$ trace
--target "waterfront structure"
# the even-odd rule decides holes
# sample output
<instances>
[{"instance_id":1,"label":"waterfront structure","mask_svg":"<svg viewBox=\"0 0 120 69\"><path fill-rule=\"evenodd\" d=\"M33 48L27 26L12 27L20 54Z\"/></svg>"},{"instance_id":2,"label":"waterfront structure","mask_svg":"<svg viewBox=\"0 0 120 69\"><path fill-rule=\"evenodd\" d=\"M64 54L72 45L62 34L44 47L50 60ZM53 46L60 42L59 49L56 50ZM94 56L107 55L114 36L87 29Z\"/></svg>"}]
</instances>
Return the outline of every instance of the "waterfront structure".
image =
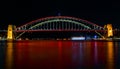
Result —
<instances>
[{"instance_id":1,"label":"waterfront structure","mask_svg":"<svg viewBox=\"0 0 120 69\"><path fill-rule=\"evenodd\" d=\"M7 38L7 40L10 40L14 38L13 35L13 26L12 25L8 25Z\"/></svg>"},{"instance_id":2,"label":"waterfront structure","mask_svg":"<svg viewBox=\"0 0 120 69\"><path fill-rule=\"evenodd\" d=\"M12 27L12 25L10 25L8 26L8 30L7 39L15 39L13 38L17 39L21 37L20 36L27 32L36 32L36 31L38 32L47 31L45 32L56 31L54 32L58 31L56 32L65 31L75 31L82 32L80 31L89 32L94 32L100 36L100 37L105 38L103 34L99 33L102 32L107 32L105 31L109 32L107 34L108 37L113 36L112 27L112 25L110 24L107 25L106 28L103 27L89 21L78 18L65 16L50 16L52 17L48 17L42 18L32 21L20 26L21 27L15 27L17 28ZM14 33L18 33L19 32L20 34L16 36L13 35L13 31ZM14 28L14 30L12 29Z\"/></svg>"},{"instance_id":3,"label":"waterfront structure","mask_svg":"<svg viewBox=\"0 0 120 69\"><path fill-rule=\"evenodd\" d=\"M113 35L112 24L107 24L107 28L108 32L107 34L108 36L106 37L112 37Z\"/></svg>"}]
</instances>

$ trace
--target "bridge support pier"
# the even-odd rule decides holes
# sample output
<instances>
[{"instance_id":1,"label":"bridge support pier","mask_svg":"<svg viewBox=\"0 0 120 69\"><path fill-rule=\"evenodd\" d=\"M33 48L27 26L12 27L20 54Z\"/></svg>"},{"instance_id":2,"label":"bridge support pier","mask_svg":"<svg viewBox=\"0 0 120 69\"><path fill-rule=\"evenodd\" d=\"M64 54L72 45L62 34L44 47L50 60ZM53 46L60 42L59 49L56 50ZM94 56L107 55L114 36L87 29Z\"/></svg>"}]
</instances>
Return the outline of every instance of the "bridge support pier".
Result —
<instances>
[{"instance_id":1,"label":"bridge support pier","mask_svg":"<svg viewBox=\"0 0 120 69\"><path fill-rule=\"evenodd\" d=\"M109 37L113 36L112 24L107 24L108 36Z\"/></svg>"},{"instance_id":2,"label":"bridge support pier","mask_svg":"<svg viewBox=\"0 0 120 69\"><path fill-rule=\"evenodd\" d=\"M14 40L15 38L13 31L15 28L16 27L12 25L8 25L7 38L7 40Z\"/></svg>"},{"instance_id":3,"label":"bridge support pier","mask_svg":"<svg viewBox=\"0 0 120 69\"><path fill-rule=\"evenodd\" d=\"M106 30L107 28L107 34L106 32L107 36L108 37L112 37L113 35L113 33L112 24L109 24L105 25Z\"/></svg>"}]
</instances>

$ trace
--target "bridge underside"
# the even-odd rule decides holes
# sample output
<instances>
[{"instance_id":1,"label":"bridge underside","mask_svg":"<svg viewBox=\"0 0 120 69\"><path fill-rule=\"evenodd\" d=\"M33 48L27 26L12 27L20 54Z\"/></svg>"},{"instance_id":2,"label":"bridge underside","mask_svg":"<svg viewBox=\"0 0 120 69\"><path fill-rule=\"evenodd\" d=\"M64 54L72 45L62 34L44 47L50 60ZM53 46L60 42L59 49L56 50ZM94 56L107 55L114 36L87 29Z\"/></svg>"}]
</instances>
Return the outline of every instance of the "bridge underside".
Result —
<instances>
[{"instance_id":1,"label":"bridge underside","mask_svg":"<svg viewBox=\"0 0 120 69\"><path fill-rule=\"evenodd\" d=\"M99 35L94 32L90 33L92 32L88 32L84 31L80 32L76 31L77 32L73 32L67 31L69 32L63 31L59 32L29 32L23 33L25 34L20 37L22 39L27 39L25 38L30 39L36 39L34 40L39 39L55 39L59 38L62 39L67 38L68 39L72 37L78 37L82 36L85 37L89 37L94 38L95 35L99 37L101 37ZM19 34L19 33L18 32L18 34Z\"/></svg>"}]
</instances>

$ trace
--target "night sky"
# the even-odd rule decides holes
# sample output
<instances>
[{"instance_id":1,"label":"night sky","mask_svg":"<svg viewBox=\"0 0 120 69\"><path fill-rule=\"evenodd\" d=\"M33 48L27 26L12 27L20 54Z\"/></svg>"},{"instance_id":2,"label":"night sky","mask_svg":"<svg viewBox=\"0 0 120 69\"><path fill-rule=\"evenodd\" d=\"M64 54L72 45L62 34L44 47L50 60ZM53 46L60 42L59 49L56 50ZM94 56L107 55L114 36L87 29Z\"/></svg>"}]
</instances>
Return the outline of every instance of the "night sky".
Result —
<instances>
[{"instance_id":1,"label":"night sky","mask_svg":"<svg viewBox=\"0 0 120 69\"><path fill-rule=\"evenodd\" d=\"M13 24L17 26L20 26L24 24L33 20L35 20L43 17L52 16L57 16L58 14L59 13L64 16L70 16L79 18L87 20L92 22L101 26L103 26L108 23L109 23L113 24L116 28L119 27L120 19L120 6L119 1L117 2L118 1L103 0L97 1L99 0L15 0L17 1L9 0L4 0L0 2L0 29L6 29L8 24Z\"/></svg>"}]
</instances>

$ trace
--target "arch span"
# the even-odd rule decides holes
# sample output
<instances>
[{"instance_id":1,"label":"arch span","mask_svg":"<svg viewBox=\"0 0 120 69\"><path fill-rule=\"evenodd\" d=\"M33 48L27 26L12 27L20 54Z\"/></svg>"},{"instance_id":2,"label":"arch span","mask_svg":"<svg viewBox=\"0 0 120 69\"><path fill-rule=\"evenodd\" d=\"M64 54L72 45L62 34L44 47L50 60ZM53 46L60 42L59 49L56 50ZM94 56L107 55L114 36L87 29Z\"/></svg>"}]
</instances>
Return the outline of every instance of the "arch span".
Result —
<instances>
[{"instance_id":1,"label":"arch span","mask_svg":"<svg viewBox=\"0 0 120 69\"><path fill-rule=\"evenodd\" d=\"M16 30L27 30L32 28L32 26L36 27L35 26L44 24L48 23L52 23L55 22L53 23L58 22L56 23L63 22L67 22L80 25L83 27L87 27L88 29L88 27L92 29L105 29L103 27L89 21L78 18L65 16L50 16L52 17L39 18L41 19L34 20L25 24L21 26L16 28Z\"/></svg>"},{"instance_id":2,"label":"arch span","mask_svg":"<svg viewBox=\"0 0 120 69\"><path fill-rule=\"evenodd\" d=\"M50 17L47 17L38 19L27 23L19 27L17 27L15 31L19 32L20 31L24 32L19 35L20 36L26 32L27 31L42 31L40 30L45 31L47 30L48 31L55 31L53 30L57 31L61 30L62 31L80 31L85 30L89 31L93 30L98 33L96 30L104 30L104 28L96 24L89 21L78 18L65 16L54 16Z\"/></svg>"}]
</instances>

